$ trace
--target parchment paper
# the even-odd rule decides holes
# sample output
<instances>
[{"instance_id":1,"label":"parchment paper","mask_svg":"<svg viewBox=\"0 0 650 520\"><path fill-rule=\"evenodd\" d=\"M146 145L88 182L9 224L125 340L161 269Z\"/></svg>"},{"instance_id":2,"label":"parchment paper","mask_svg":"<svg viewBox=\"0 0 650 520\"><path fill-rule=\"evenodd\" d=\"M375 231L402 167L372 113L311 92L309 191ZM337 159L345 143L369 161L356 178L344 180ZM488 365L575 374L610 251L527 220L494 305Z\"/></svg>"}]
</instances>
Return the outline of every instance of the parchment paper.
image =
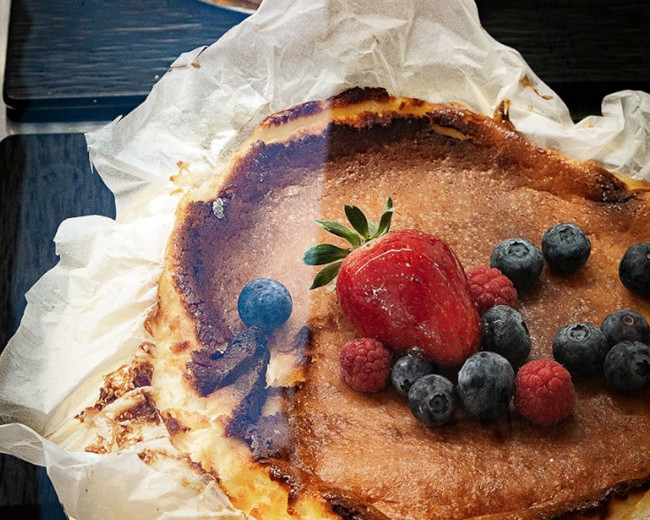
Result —
<instances>
[{"instance_id":1,"label":"parchment paper","mask_svg":"<svg viewBox=\"0 0 650 520\"><path fill-rule=\"evenodd\" d=\"M46 466L66 511L79 520L117 518L175 518L187 514L195 518L241 518L220 499L190 498L174 479L141 463L134 451L104 456L66 450L44 439L95 399L103 372L130 358L137 344L147 336L142 323L155 301L156 283L179 194L170 178L181 170L187 180L220 174L239 138L266 115L305 101L324 98L354 86L382 86L394 95L416 97L435 102L459 102L476 111L490 115L502 100L510 100L510 117L516 128L538 144L578 160L595 159L618 172L637 179L650 179L650 95L628 90L605 97L601 116L592 116L574 125L565 104L533 73L517 52L494 41L480 26L476 6L469 0L405 0L398 2L323 0L265 0L259 10L213 45L181 55L155 87L146 101L129 115L87 136L91 160L117 199L117 221L95 216L65 220L54 239L61 261L29 291L27 309L19 330L0 358L0 401L1 407L0 450Z\"/></svg>"}]
</instances>

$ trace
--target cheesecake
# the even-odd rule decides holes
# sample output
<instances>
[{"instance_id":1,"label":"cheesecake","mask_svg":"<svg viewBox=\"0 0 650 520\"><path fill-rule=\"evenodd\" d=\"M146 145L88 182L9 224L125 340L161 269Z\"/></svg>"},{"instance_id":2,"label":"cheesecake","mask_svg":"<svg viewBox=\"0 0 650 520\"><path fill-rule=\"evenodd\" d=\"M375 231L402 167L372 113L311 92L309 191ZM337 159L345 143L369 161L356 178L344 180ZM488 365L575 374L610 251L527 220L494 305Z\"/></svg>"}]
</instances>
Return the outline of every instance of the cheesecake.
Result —
<instances>
[{"instance_id":1,"label":"cheesecake","mask_svg":"<svg viewBox=\"0 0 650 520\"><path fill-rule=\"evenodd\" d=\"M235 509L255 519L542 519L607 513L621 494L641 497L650 480L650 405L647 392L627 396L608 389L602 376L575 379L576 407L570 417L549 428L529 423L511 406L503 417L484 422L459 412L451 423L431 429L416 420L402 396L390 386L376 393L360 393L344 384L338 360L342 345L359 335L338 304L336 292L328 288L309 289L317 269L303 262L303 253L314 244L332 240L314 221L345 221L345 205L359 206L369 215L379 215L388 197L395 203L391 230L417 229L447 242L466 270L488 265L492 249L505 238L522 237L539 245L546 229L565 221L579 226L591 240L591 255L583 267L569 274L545 267L533 286L519 292L518 307L531 335L530 359L552 358L552 341L559 328L574 322L600 323L614 309L632 309L650 318L650 300L625 289L618 276L619 261L630 246L650 236L650 185L625 180L593 162L577 162L533 144L515 130L502 110L491 119L461 106L391 96L383 89L355 88L325 100L308 102L266 118L243 143L227 171L189 190L179 205L158 288L158 304L145 324L152 340L140 348L132 363L107 375L96 405L78 416L91 434L85 449L101 453L114 452L153 436L166 436L188 465L221 488ZM293 313L283 325L270 332L243 324L236 305L242 287L258 277L280 281L292 295ZM618 510L632 510L628 499Z\"/></svg>"}]
</instances>

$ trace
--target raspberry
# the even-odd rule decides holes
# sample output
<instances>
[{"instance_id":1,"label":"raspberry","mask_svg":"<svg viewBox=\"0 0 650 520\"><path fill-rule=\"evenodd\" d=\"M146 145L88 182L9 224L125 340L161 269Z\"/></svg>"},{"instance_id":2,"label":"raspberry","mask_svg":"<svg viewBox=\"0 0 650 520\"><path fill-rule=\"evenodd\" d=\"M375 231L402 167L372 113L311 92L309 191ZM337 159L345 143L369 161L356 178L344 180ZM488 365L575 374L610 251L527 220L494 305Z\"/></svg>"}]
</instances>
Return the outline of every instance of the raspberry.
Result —
<instances>
[{"instance_id":1,"label":"raspberry","mask_svg":"<svg viewBox=\"0 0 650 520\"><path fill-rule=\"evenodd\" d=\"M467 274L470 284L470 291L480 313L482 315L489 309L497 305L505 305L511 307L515 307L517 302L517 292L511 280L504 275L499 269L481 266L469 271Z\"/></svg>"},{"instance_id":2,"label":"raspberry","mask_svg":"<svg viewBox=\"0 0 650 520\"><path fill-rule=\"evenodd\" d=\"M391 355L390 350L378 341L370 338L359 338L347 342L343 347L340 353L340 362L342 378L352 389L362 392L376 392L382 389L389 380L391 368Z\"/></svg>"},{"instance_id":3,"label":"raspberry","mask_svg":"<svg viewBox=\"0 0 650 520\"><path fill-rule=\"evenodd\" d=\"M575 392L570 373L558 362L548 359L533 360L520 368L515 381L515 405L521 415L530 422L543 426L550 426L557 423L571 414L575 406Z\"/></svg>"}]
</instances>

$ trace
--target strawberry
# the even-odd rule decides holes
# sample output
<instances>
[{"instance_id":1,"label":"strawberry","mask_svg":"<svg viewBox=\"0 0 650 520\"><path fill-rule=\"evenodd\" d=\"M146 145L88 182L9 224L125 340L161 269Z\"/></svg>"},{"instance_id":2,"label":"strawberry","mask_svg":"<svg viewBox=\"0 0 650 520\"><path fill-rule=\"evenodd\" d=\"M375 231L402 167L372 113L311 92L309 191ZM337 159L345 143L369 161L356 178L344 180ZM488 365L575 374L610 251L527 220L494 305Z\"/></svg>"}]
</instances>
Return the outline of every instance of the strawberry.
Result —
<instances>
[{"instance_id":1,"label":"strawberry","mask_svg":"<svg viewBox=\"0 0 650 520\"><path fill-rule=\"evenodd\" d=\"M336 261L317 274L312 288L321 287L337 277L336 290L339 303L343 311L361 336L373 338L400 354L417 345L432 362L446 366L459 365L478 349L480 337L480 319L469 290L469 284L461 263L449 246L437 237L414 229L406 229L389 233L393 207L389 197L379 224L369 222L358 207L345 206L345 213L357 233L336 223L325 221L317 222L325 229L348 240L354 249L345 249L326 244L311 247L305 254L305 262L311 265L321 265Z\"/></svg>"}]
</instances>

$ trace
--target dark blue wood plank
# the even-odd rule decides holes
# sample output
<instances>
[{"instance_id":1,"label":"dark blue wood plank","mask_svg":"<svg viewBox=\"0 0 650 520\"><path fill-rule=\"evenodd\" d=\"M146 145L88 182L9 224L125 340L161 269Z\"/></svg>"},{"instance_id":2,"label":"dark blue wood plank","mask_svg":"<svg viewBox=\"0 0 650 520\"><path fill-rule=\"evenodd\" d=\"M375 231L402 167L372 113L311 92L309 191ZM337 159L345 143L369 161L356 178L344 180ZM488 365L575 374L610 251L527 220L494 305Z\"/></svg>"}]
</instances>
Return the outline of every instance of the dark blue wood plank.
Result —
<instances>
[{"instance_id":1,"label":"dark blue wood plank","mask_svg":"<svg viewBox=\"0 0 650 520\"><path fill-rule=\"evenodd\" d=\"M85 139L82 134L11 136L0 142L0 290L0 350L4 347L9 338L17 329L26 304L24 295L37 279L56 263L53 239L59 224L66 218L89 214L98 214L114 217L115 212L113 196L96 173L91 172ZM0 459L0 519L64 520L64 515L48 476L43 468L33 466L16 458L2 455Z\"/></svg>"},{"instance_id":2,"label":"dark blue wood plank","mask_svg":"<svg viewBox=\"0 0 650 520\"><path fill-rule=\"evenodd\" d=\"M0 517L3 520L66 520L68 519L59 503L52 503L50 504L42 504L34 506L13 506L0 509Z\"/></svg>"},{"instance_id":3,"label":"dark blue wood plank","mask_svg":"<svg viewBox=\"0 0 650 520\"><path fill-rule=\"evenodd\" d=\"M650 91L650 3L643 0L626 0L618 3L607 0L539 0L533 3L514 0L476 0L482 24L489 33L499 41L519 51L539 77L556 91L570 108L575 120L587 115L600 114L601 99L607 94L626 89Z\"/></svg>"},{"instance_id":4,"label":"dark blue wood plank","mask_svg":"<svg viewBox=\"0 0 650 520\"><path fill-rule=\"evenodd\" d=\"M114 216L114 201L111 193L96 173L91 173L85 139L82 134L45 134L39 135L11 136L0 142L0 199L2 203L0 210L0 273L0 350L19 325L25 306L24 295L37 279L56 263L53 239L60 222L69 217L91 214Z\"/></svg>"},{"instance_id":5,"label":"dark blue wood plank","mask_svg":"<svg viewBox=\"0 0 650 520\"><path fill-rule=\"evenodd\" d=\"M142 3L129 0L114 0L100 4L78 0L14 0L12 15L12 38L37 54L58 55L56 59L38 58L38 66L23 69L20 61L11 68L43 79L42 83L24 89L22 98L28 106L58 102L69 107L87 97L90 90L108 93L95 104L146 95L158 73L163 73L179 52L180 34L204 35L207 43L245 15L213 7L194 0L149 2L145 11ZM545 80L560 87L578 82L582 88L576 95L586 97L597 88L632 88L650 83L650 56L647 29L650 25L650 3L636 1L617 4L595 0L589 3L599 16L587 16L583 0L547 1L524 8L514 1L478 1L479 11L488 31L501 34L501 40L518 48L536 70L547 71ZM42 206L31 200L20 201L12 199L75 189L76 172L89 168L83 135L12 136L0 144L2 165L3 201L4 232L19 220L11 212L23 211L20 218L36 218ZM80 41L93 46L99 54L80 71L69 57L75 53L87 60L88 52L79 53ZM46 254L39 241L29 246L27 241L2 257ZM126 57L137 54L146 55L151 67L143 68ZM24 184L30 193L21 192L21 184L27 176L35 176L37 171L41 173ZM51 94L40 99L31 99L39 90ZM76 207L71 211L93 211L84 201L83 207ZM36 278L32 272L25 283L28 288ZM66 179L65 183L52 185L50 179ZM116 63L114 53L121 55L124 63ZM46 234L48 242L55 228L49 227ZM29 224L23 221L20 225L29 232ZM18 60L16 54L9 53L8 59ZM14 81L21 76L8 71ZM64 200L51 199L55 207ZM185 44L187 50L201 44ZM50 250L46 263L54 261ZM33 203L29 214L23 209ZM40 33L47 26L51 32ZM2 239L3 248L10 243ZM47 78L58 85L55 89ZM149 25L141 26L143 18ZM32 248L23 252L19 247ZM541 32L540 25L548 27Z\"/></svg>"},{"instance_id":6,"label":"dark blue wood plank","mask_svg":"<svg viewBox=\"0 0 650 520\"><path fill-rule=\"evenodd\" d=\"M127 112L142 101L155 83L181 53L213 43L229 29L244 19L247 15L194 0L151 0L147 2L128 0L111 0L104 2L85 0L12 0L5 76L4 97L13 119L32 120L90 120L108 119Z\"/></svg>"},{"instance_id":7,"label":"dark blue wood plank","mask_svg":"<svg viewBox=\"0 0 650 520\"><path fill-rule=\"evenodd\" d=\"M229 28L244 19L246 15L193 0L109 0L100 3L87 0L13 0L8 47L5 97L13 117L34 120L108 119L130 110L144 99L151 87L180 53L215 41ZM524 3L513 0L476 0L483 25L496 39L519 50L539 76L564 98L577 116L598 112L601 98L608 93L626 88L650 91L650 3L640 0L613 2L609 0L543 0L533 3Z\"/></svg>"}]
</instances>

